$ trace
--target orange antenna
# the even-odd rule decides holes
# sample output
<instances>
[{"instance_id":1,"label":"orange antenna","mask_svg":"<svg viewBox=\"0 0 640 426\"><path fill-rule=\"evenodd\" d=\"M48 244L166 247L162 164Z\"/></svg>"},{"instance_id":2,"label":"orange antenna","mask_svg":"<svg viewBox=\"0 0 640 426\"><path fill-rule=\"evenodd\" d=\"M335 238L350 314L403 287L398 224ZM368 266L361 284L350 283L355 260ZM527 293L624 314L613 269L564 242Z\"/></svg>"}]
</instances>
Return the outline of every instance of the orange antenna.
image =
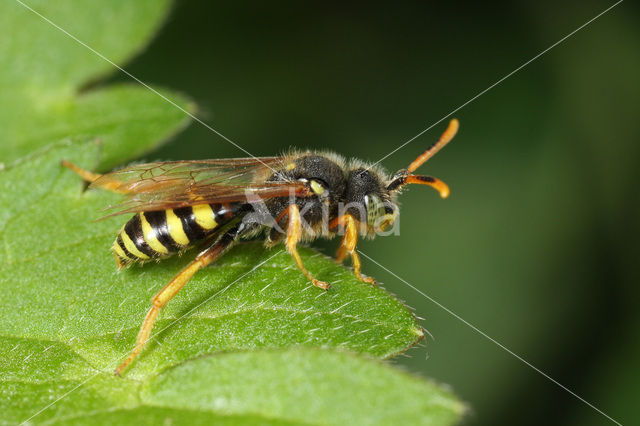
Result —
<instances>
[{"instance_id":1,"label":"orange antenna","mask_svg":"<svg viewBox=\"0 0 640 426\"><path fill-rule=\"evenodd\" d=\"M438 191L442 199L446 198L450 195L450 190L447 184L436 178L429 176L416 175L411 174L453 139L459 128L459 123L457 119L452 119L448 127L442 135L439 140L413 161L406 170L400 170L387 185L387 190L394 191L401 189L405 184L420 184L430 186Z\"/></svg>"},{"instance_id":2,"label":"orange antenna","mask_svg":"<svg viewBox=\"0 0 640 426\"><path fill-rule=\"evenodd\" d=\"M441 198L447 198L450 193L450 189L446 183L436 178L430 176L414 175L410 175L406 177L405 184L419 184L426 185L430 186L438 191Z\"/></svg>"},{"instance_id":3,"label":"orange antenna","mask_svg":"<svg viewBox=\"0 0 640 426\"><path fill-rule=\"evenodd\" d=\"M409 166L407 169L410 174L419 168L419 167L432 157L440 150L449 142L453 139L459 128L459 124L458 120L454 118L450 122L448 127L437 142L435 143L422 154L415 159Z\"/></svg>"}]
</instances>

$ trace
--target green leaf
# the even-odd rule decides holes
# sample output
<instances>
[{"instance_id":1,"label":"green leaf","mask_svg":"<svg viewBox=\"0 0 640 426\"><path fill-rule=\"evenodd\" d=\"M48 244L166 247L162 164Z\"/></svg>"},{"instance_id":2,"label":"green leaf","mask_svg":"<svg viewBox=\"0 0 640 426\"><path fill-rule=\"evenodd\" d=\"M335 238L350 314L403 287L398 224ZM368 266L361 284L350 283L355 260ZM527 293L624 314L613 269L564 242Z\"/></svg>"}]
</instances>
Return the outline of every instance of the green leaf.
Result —
<instances>
[{"instance_id":1,"label":"green leaf","mask_svg":"<svg viewBox=\"0 0 640 426\"><path fill-rule=\"evenodd\" d=\"M83 87L114 69L112 65L16 1L0 3L0 25L4 36L0 38L0 57L12 59L4 62L0 71L0 103L3 107L0 116L0 162L8 164L29 152L70 135L87 135L103 141L105 148L101 158L100 169L106 169L146 152L187 123L185 113L140 85L110 86L100 90L82 90ZM139 50L151 37L168 12L170 4L168 0L116 0L106 3L95 0L79 3L70 1L54 2L43 0L30 0L25 4L115 63L121 63ZM160 91L168 98L185 109L193 111L195 107L176 94Z\"/></svg>"},{"instance_id":2,"label":"green leaf","mask_svg":"<svg viewBox=\"0 0 640 426\"><path fill-rule=\"evenodd\" d=\"M169 405L183 409L211 411L232 415L254 413L272 419L281 419L308 424L450 424L460 415L464 408L451 394L430 382L417 379L381 364L346 354L314 350L279 351L234 353L207 357L186 363L156 378L142 388L142 401L150 405ZM202 387L202 379L214 378L209 385ZM251 373L260 368L261 374Z\"/></svg>"},{"instance_id":3,"label":"green leaf","mask_svg":"<svg viewBox=\"0 0 640 426\"><path fill-rule=\"evenodd\" d=\"M454 423L466 409L450 392L435 384L412 376L384 364L345 353L310 349L262 350L219 354L188 361L143 383L119 378L103 373L93 373L89 367L66 350L63 345L34 341L15 341L0 338L0 349L9 352L12 359L30 356L47 367L37 372L13 371L0 382L0 391L3 395L21 393L23 405L7 404L4 398L0 402L3 417L9 421L21 421L32 415L31 406L44 406L77 386L83 385L38 416L39 421L69 424L155 424L170 422L174 424L227 424L231 425L260 424L279 425L412 424L447 425ZM79 377L69 377L70 368Z\"/></svg>"}]
</instances>

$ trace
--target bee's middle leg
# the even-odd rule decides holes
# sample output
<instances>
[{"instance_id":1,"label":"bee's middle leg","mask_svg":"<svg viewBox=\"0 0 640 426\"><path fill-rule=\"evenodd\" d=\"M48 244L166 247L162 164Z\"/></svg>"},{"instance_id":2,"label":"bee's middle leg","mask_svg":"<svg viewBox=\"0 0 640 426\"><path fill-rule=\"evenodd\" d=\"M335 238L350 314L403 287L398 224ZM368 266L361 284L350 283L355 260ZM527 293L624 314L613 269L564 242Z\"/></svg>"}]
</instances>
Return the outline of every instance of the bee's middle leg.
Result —
<instances>
[{"instance_id":1,"label":"bee's middle leg","mask_svg":"<svg viewBox=\"0 0 640 426\"><path fill-rule=\"evenodd\" d=\"M286 239L285 243L287 250L291 255L302 273L316 286L325 290L331 288L328 283L318 280L306 269L300 256L297 250L297 245L302 235L302 226L299 209L297 205L294 204L288 207L287 212L288 220L286 232Z\"/></svg>"}]
</instances>

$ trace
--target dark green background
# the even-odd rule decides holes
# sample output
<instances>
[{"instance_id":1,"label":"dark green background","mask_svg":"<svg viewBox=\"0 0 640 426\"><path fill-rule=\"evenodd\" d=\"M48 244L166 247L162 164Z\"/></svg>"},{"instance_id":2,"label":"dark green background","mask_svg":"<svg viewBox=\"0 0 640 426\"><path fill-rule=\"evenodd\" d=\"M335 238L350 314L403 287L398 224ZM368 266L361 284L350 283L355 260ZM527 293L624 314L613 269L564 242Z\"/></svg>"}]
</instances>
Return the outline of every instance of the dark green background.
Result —
<instances>
[{"instance_id":1,"label":"dark green background","mask_svg":"<svg viewBox=\"0 0 640 426\"><path fill-rule=\"evenodd\" d=\"M640 367L638 266L640 151L640 33L638 6L628 0L456 113L462 126L456 140L420 171L446 180L453 192L445 202L430 188L412 188L402 196L401 235L360 243L361 250L622 423L638 421ZM294 147L329 150L376 161L611 5L607 1L565 2L426 2L376 6L365 3L344 4L340 2L236 5L205 1L178 1L165 27L146 51L125 68L144 81L182 91L198 103L201 119L255 155L273 155ZM372 263L364 261L364 270L413 307L432 337L396 362L412 371L451 385L471 408L466 424L608 424L607 419ZM195 122L185 132L146 159L235 158L245 154ZM383 162L390 171L404 167L444 131L446 120ZM318 244L327 253L334 251L332 244Z\"/></svg>"}]
</instances>

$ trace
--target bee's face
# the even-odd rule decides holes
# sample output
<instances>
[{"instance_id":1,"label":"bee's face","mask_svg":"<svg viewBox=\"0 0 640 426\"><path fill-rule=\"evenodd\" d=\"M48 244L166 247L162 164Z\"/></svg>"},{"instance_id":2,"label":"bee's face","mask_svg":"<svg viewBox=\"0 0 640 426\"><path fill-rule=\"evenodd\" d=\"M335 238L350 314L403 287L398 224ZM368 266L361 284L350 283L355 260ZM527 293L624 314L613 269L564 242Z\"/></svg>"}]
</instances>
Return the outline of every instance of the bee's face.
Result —
<instances>
[{"instance_id":1,"label":"bee's face","mask_svg":"<svg viewBox=\"0 0 640 426\"><path fill-rule=\"evenodd\" d=\"M389 190L387 190L382 179L376 172L363 168L359 168L350 171L348 175L345 195L347 212L363 224L367 224L367 232L380 232L385 230L395 222L397 216L398 208Z\"/></svg>"}]
</instances>

